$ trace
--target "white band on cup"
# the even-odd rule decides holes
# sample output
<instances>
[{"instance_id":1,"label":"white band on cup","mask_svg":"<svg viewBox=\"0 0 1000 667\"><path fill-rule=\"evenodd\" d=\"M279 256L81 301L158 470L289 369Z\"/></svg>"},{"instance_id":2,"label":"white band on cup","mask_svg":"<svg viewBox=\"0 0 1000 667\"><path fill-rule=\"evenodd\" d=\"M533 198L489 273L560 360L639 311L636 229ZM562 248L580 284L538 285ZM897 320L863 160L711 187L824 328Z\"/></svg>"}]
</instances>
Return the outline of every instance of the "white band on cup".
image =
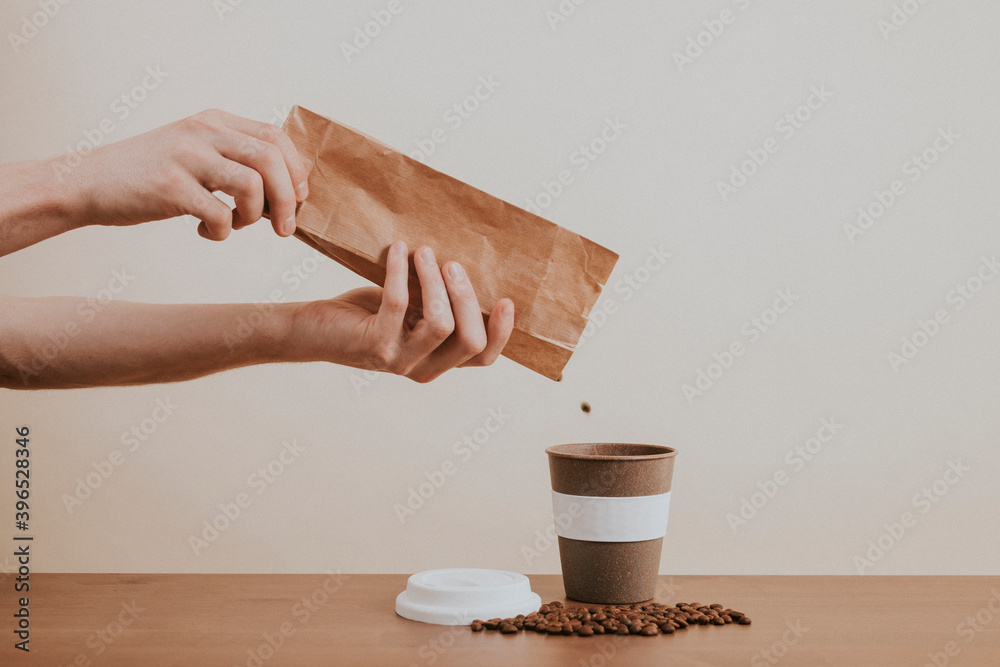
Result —
<instances>
[{"instance_id":1,"label":"white band on cup","mask_svg":"<svg viewBox=\"0 0 1000 667\"><path fill-rule=\"evenodd\" d=\"M625 497L601 497L568 495L552 491L553 509L556 531L559 536L578 540L604 542L626 542L652 540L665 536L669 512L670 492L656 495Z\"/></svg>"}]
</instances>

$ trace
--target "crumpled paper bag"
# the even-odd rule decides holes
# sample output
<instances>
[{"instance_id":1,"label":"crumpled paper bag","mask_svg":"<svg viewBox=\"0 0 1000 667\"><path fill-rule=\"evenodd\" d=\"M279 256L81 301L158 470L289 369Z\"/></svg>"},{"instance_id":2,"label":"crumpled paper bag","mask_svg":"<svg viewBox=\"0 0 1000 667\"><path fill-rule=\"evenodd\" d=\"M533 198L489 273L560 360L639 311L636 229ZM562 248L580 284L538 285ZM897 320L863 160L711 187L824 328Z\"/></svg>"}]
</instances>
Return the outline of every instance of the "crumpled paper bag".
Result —
<instances>
[{"instance_id":1,"label":"crumpled paper bag","mask_svg":"<svg viewBox=\"0 0 1000 667\"><path fill-rule=\"evenodd\" d=\"M618 258L617 254L577 234L426 166L366 135L296 105L283 125L309 170L309 196L298 209L296 237L370 281L383 286L388 248L394 240L404 239L411 251L424 244L432 247L439 262L457 261L465 268L486 316L498 299L508 297L515 303L515 327L503 355L549 378L558 380L587 323L587 318ZM419 311L422 299L411 261L410 305Z\"/></svg>"}]
</instances>

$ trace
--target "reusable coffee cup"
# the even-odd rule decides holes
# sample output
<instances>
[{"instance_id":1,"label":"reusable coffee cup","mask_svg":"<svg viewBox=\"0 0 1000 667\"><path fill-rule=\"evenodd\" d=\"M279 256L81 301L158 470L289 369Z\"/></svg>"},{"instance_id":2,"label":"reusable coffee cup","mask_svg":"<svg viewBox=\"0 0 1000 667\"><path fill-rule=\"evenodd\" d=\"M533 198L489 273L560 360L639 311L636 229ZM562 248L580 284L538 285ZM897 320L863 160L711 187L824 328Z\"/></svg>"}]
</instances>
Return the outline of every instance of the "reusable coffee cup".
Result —
<instances>
[{"instance_id":1,"label":"reusable coffee cup","mask_svg":"<svg viewBox=\"0 0 1000 667\"><path fill-rule=\"evenodd\" d=\"M589 443L557 445L547 448L552 488L553 510L566 597L582 602L602 604L630 604L653 599L655 592L663 538L666 533L675 450L665 446L641 444Z\"/></svg>"}]
</instances>

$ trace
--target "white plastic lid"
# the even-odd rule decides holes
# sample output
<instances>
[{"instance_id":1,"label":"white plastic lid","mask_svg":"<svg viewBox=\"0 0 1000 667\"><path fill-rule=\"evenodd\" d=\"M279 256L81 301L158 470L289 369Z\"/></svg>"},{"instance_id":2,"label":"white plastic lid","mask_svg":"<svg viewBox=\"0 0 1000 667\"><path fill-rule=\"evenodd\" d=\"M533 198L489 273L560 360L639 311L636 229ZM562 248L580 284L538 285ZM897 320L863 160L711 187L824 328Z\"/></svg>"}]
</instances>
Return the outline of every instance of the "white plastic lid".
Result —
<instances>
[{"instance_id":1,"label":"white plastic lid","mask_svg":"<svg viewBox=\"0 0 1000 667\"><path fill-rule=\"evenodd\" d=\"M508 618L537 611L541 605L541 598L531 591L528 577L518 573L488 569L460 568L431 570L417 573L409 577L406 590L398 595L396 601L396 613L405 618L426 623L446 625L466 625L477 619Z\"/></svg>"}]
</instances>

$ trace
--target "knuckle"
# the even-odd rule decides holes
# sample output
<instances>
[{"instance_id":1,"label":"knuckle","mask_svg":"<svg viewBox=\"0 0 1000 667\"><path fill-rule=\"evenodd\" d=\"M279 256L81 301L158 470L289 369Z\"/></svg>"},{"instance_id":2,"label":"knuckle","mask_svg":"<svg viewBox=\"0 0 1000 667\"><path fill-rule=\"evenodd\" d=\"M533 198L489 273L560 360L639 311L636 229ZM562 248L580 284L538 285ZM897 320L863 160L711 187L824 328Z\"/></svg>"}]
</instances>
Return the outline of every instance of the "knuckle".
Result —
<instances>
[{"instance_id":1,"label":"knuckle","mask_svg":"<svg viewBox=\"0 0 1000 667\"><path fill-rule=\"evenodd\" d=\"M222 110L218 108L209 108L195 114L194 118L199 118L202 122L213 126L222 122L227 114Z\"/></svg>"},{"instance_id":2,"label":"knuckle","mask_svg":"<svg viewBox=\"0 0 1000 667\"><path fill-rule=\"evenodd\" d=\"M379 342L374 347L371 353L372 361L379 367L394 372L393 368L397 361L395 350L395 346L388 342Z\"/></svg>"},{"instance_id":3,"label":"knuckle","mask_svg":"<svg viewBox=\"0 0 1000 667\"><path fill-rule=\"evenodd\" d=\"M443 340L449 337L454 332L454 321L451 317L437 319L429 323L428 329L431 336L436 339Z\"/></svg>"},{"instance_id":4,"label":"knuckle","mask_svg":"<svg viewBox=\"0 0 1000 667\"><path fill-rule=\"evenodd\" d=\"M186 173L181 169L167 169L161 172L157 180L157 187L160 192L164 192L173 195L186 191L189 185L189 179Z\"/></svg>"},{"instance_id":5,"label":"knuckle","mask_svg":"<svg viewBox=\"0 0 1000 667\"><path fill-rule=\"evenodd\" d=\"M485 336L475 336L460 339L460 347L464 353L472 357L480 354L485 350L487 343Z\"/></svg>"},{"instance_id":6,"label":"knuckle","mask_svg":"<svg viewBox=\"0 0 1000 667\"><path fill-rule=\"evenodd\" d=\"M426 310L431 317L446 317L451 315L451 306L450 302L442 298L434 298L431 302Z\"/></svg>"},{"instance_id":7,"label":"knuckle","mask_svg":"<svg viewBox=\"0 0 1000 667\"><path fill-rule=\"evenodd\" d=\"M190 138L185 138L174 143L172 147L172 155L175 162L184 165L191 165L196 163L201 159L202 153L197 142Z\"/></svg>"},{"instance_id":8,"label":"knuckle","mask_svg":"<svg viewBox=\"0 0 1000 667\"><path fill-rule=\"evenodd\" d=\"M221 116L222 112L218 109L210 108L197 113L180 121L182 128L191 131L199 131L206 128L215 129L221 121Z\"/></svg>"},{"instance_id":9,"label":"knuckle","mask_svg":"<svg viewBox=\"0 0 1000 667\"><path fill-rule=\"evenodd\" d=\"M267 142L260 142L258 139L260 145L261 157L265 165L270 168L284 167L284 160L283 155L280 150L274 145Z\"/></svg>"},{"instance_id":10,"label":"knuckle","mask_svg":"<svg viewBox=\"0 0 1000 667\"><path fill-rule=\"evenodd\" d=\"M390 368L390 372L396 375L409 377L413 374L417 364L413 361L405 361L401 359L395 359Z\"/></svg>"},{"instance_id":11,"label":"knuckle","mask_svg":"<svg viewBox=\"0 0 1000 667\"><path fill-rule=\"evenodd\" d=\"M270 124L264 124L256 133L257 138L268 143L275 143L280 142L287 136L280 127Z\"/></svg>"},{"instance_id":12,"label":"knuckle","mask_svg":"<svg viewBox=\"0 0 1000 667\"><path fill-rule=\"evenodd\" d=\"M389 313L396 315L405 312L408 305L408 301L405 295L388 292L383 292L383 305Z\"/></svg>"},{"instance_id":13,"label":"knuckle","mask_svg":"<svg viewBox=\"0 0 1000 667\"><path fill-rule=\"evenodd\" d=\"M243 169L238 180L238 186L247 191L262 191L263 187L263 180L260 174L256 171L252 169Z\"/></svg>"}]
</instances>

